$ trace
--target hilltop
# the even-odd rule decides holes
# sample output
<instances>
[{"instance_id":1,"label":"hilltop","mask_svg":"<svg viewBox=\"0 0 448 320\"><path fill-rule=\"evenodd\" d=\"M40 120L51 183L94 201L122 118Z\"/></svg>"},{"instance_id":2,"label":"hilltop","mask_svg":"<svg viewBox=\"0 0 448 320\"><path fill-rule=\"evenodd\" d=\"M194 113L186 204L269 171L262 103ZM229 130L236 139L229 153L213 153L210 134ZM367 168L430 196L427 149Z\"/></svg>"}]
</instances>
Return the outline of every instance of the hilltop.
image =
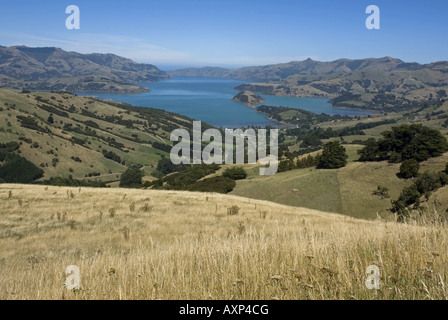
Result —
<instances>
[{"instance_id":1,"label":"hilltop","mask_svg":"<svg viewBox=\"0 0 448 320\"><path fill-rule=\"evenodd\" d=\"M243 91L239 93L232 99L232 100L253 108L255 105L260 104L264 102L264 99L260 96L253 92L249 91Z\"/></svg>"},{"instance_id":2,"label":"hilltop","mask_svg":"<svg viewBox=\"0 0 448 320\"><path fill-rule=\"evenodd\" d=\"M112 54L83 54L65 51L59 48L32 48L24 46L0 47L0 88L5 88L33 90L56 91L63 90L71 92L138 92L149 91L145 88L134 84L138 82L152 82L161 80L169 77L165 72L150 64L140 64L128 59Z\"/></svg>"}]
</instances>

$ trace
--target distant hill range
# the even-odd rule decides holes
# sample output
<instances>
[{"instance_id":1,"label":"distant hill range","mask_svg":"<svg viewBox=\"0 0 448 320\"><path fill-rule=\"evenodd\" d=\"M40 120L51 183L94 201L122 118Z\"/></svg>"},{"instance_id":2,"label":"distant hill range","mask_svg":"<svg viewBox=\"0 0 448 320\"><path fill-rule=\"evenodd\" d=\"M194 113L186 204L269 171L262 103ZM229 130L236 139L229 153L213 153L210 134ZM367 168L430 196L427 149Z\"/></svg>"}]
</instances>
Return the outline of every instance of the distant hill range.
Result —
<instances>
[{"instance_id":1,"label":"distant hill range","mask_svg":"<svg viewBox=\"0 0 448 320\"><path fill-rule=\"evenodd\" d=\"M74 92L92 91L99 92L137 92L148 91L148 89L134 84L140 82L151 82L169 78L168 74L151 64L140 64L128 59L112 54L82 54L74 52L68 52L58 48L49 47L45 48L32 48L24 46L4 47L0 45L0 88L5 88L33 90L63 90Z\"/></svg>"},{"instance_id":2,"label":"distant hill range","mask_svg":"<svg viewBox=\"0 0 448 320\"><path fill-rule=\"evenodd\" d=\"M390 57L374 58L356 60L342 59L330 62L315 61L311 59L287 63L263 66L247 67L236 69L210 68L212 67L182 69L169 72L171 76L182 76L228 78L252 82L251 84L245 84L235 88L240 91L248 90L262 94L307 97L318 97L337 98L332 101L334 106L340 107L378 109L387 108L405 108L414 106L424 101L444 98L448 89L448 62L444 61L429 64L407 63Z\"/></svg>"}]
</instances>

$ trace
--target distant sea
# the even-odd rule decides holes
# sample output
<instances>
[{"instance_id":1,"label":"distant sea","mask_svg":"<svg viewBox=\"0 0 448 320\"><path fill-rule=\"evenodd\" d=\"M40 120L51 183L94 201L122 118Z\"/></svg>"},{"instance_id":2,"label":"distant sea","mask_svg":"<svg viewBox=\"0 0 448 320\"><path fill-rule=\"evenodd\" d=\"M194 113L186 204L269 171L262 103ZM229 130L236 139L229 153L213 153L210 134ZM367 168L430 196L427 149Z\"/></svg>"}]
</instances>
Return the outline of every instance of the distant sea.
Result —
<instances>
[{"instance_id":1,"label":"distant sea","mask_svg":"<svg viewBox=\"0 0 448 320\"><path fill-rule=\"evenodd\" d=\"M150 83L140 83L138 84L149 88L152 92L133 94L98 93L92 92L81 94L85 96L93 95L103 99L110 99L138 106L157 108L187 116L210 124L216 127L229 128L244 127L252 125L263 127L267 125L278 127L277 123L270 120L264 115L242 104L232 101L233 97L238 93L234 88L246 82L228 79L176 77L168 80ZM369 114L367 111L332 108L327 99L317 98L306 98L273 96L261 95L266 101L262 104L274 106L283 106L302 109L317 113L325 113L331 115L350 115L355 116Z\"/></svg>"}]
</instances>

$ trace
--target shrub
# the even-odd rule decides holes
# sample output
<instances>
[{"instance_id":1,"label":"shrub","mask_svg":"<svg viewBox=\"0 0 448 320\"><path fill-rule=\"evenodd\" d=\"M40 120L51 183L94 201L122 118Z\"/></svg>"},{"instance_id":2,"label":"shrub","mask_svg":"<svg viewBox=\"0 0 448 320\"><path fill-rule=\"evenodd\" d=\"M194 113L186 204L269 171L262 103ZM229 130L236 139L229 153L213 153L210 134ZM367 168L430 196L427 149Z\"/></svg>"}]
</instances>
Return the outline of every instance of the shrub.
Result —
<instances>
[{"instance_id":1,"label":"shrub","mask_svg":"<svg viewBox=\"0 0 448 320\"><path fill-rule=\"evenodd\" d=\"M122 175L120 179L120 183L119 186L122 187L141 187L142 185L143 172L138 168L132 166L127 169Z\"/></svg>"},{"instance_id":2,"label":"shrub","mask_svg":"<svg viewBox=\"0 0 448 320\"><path fill-rule=\"evenodd\" d=\"M339 141L333 141L326 144L325 145L317 167L319 169L335 169L343 167L347 164L347 159L348 157L346 153L346 149L342 146L341 146Z\"/></svg>"},{"instance_id":3,"label":"shrub","mask_svg":"<svg viewBox=\"0 0 448 320\"><path fill-rule=\"evenodd\" d=\"M227 209L227 214L230 215L238 215L240 208L237 206L235 205Z\"/></svg>"},{"instance_id":4,"label":"shrub","mask_svg":"<svg viewBox=\"0 0 448 320\"><path fill-rule=\"evenodd\" d=\"M229 178L233 180L241 180L246 179L247 175L247 172L241 167L234 167L232 168L228 168L224 171L223 176Z\"/></svg>"},{"instance_id":5,"label":"shrub","mask_svg":"<svg viewBox=\"0 0 448 320\"><path fill-rule=\"evenodd\" d=\"M235 180L221 176L211 178L202 180L192 184L185 189L191 191L208 192L213 192L225 194L230 192L234 189L236 185Z\"/></svg>"},{"instance_id":6,"label":"shrub","mask_svg":"<svg viewBox=\"0 0 448 320\"><path fill-rule=\"evenodd\" d=\"M389 193L389 189L386 187L382 186L378 186L377 188L378 189L374 191L373 194L374 195L380 196L382 198L390 198Z\"/></svg>"},{"instance_id":7,"label":"shrub","mask_svg":"<svg viewBox=\"0 0 448 320\"><path fill-rule=\"evenodd\" d=\"M411 159L404 161L400 167L400 174L403 178L408 179L414 177L416 177L420 168L420 165L418 161L414 159Z\"/></svg>"},{"instance_id":8,"label":"shrub","mask_svg":"<svg viewBox=\"0 0 448 320\"><path fill-rule=\"evenodd\" d=\"M103 149L102 152L103 156L108 159L109 159L118 163L122 163L121 157L112 151L108 151Z\"/></svg>"},{"instance_id":9,"label":"shrub","mask_svg":"<svg viewBox=\"0 0 448 320\"><path fill-rule=\"evenodd\" d=\"M181 164L179 165L174 165L170 159L162 158L162 159L158 161L158 164L156 169L157 171L162 173L165 175L175 172L179 172L187 169L190 165Z\"/></svg>"},{"instance_id":10,"label":"shrub","mask_svg":"<svg viewBox=\"0 0 448 320\"><path fill-rule=\"evenodd\" d=\"M169 153L171 152L172 146L163 143L155 142L153 144L152 142L152 147L159 150Z\"/></svg>"},{"instance_id":11,"label":"shrub","mask_svg":"<svg viewBox=\"0 0 448 320\"><path fill-rule=\"evenodd\" d=\"M405 124L398 127L393 127L391 131L382 132L383 138L376 142L369 142L363 149L359 151L360 156L360 161L367 161L388 160L396 162L415 158L418 162L424 161L432 157L440 156L448 150L448 143L441 133L437 130L415 124L409 125Z\"/></svg>"}]
</instances>

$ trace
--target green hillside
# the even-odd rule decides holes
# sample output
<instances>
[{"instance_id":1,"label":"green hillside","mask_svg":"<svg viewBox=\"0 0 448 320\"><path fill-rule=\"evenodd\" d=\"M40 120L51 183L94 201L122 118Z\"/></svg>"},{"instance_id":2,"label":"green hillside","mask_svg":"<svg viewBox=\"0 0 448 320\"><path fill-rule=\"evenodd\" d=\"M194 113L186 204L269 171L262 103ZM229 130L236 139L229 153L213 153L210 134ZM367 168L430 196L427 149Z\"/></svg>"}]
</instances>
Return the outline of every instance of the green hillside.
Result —
<instances>
[{"instance_id":1,"label":"green hillside","mask_svg":"<svg viewBox=\"0 0 448 320\"><path fill-rule=\"evenodd\" d=\"M57 176L67 177L71 175L76 179L96 178L105 181L116 181L129 164L136 164L142 166L146 175L154 171L158 161L163 156L169 156L166 152L152 146L154 142L170 145L169 136L173 129L191 127L191 119L183 116L156 109L135 107L114 102L101 101L88 97L82 97L66 93L54 93L46 92L20 93L2 89L0 93L0 143L20 142L19 154L44 170L44 179Z\"/></svg>"},{"instance_id":2,"label":"green hillside","mask_svg":"<svg viewBox=\"0 0 448 320\"><path fill-rule=\"evenodd\" d=\"M375 219L379 216L386 217L391 215L391 200L397 199L402 189L412 184L412 180L400 179L397 175L400 167L400 163L392 164L385 161L381 162L357 162L358 157L357 152L361 147L356 145L345 145L350 160L346 167L334 170L318 170L314 168L298 169L279 173L268 177L264 176L250 175L248 179L239 181L231 194L256 199L266 200L282 204L342 214L363 219ZM440 157L432 158L421 163L420 172L428 171L437 172L444 169L448 160L448 153ZM439 196L441 191L438 191L438 206L444 209L448 209L448 198ZM379 185L385 187L389 190L387 197L382 197L374 194Z\"/></svg>"}]
</instances>

